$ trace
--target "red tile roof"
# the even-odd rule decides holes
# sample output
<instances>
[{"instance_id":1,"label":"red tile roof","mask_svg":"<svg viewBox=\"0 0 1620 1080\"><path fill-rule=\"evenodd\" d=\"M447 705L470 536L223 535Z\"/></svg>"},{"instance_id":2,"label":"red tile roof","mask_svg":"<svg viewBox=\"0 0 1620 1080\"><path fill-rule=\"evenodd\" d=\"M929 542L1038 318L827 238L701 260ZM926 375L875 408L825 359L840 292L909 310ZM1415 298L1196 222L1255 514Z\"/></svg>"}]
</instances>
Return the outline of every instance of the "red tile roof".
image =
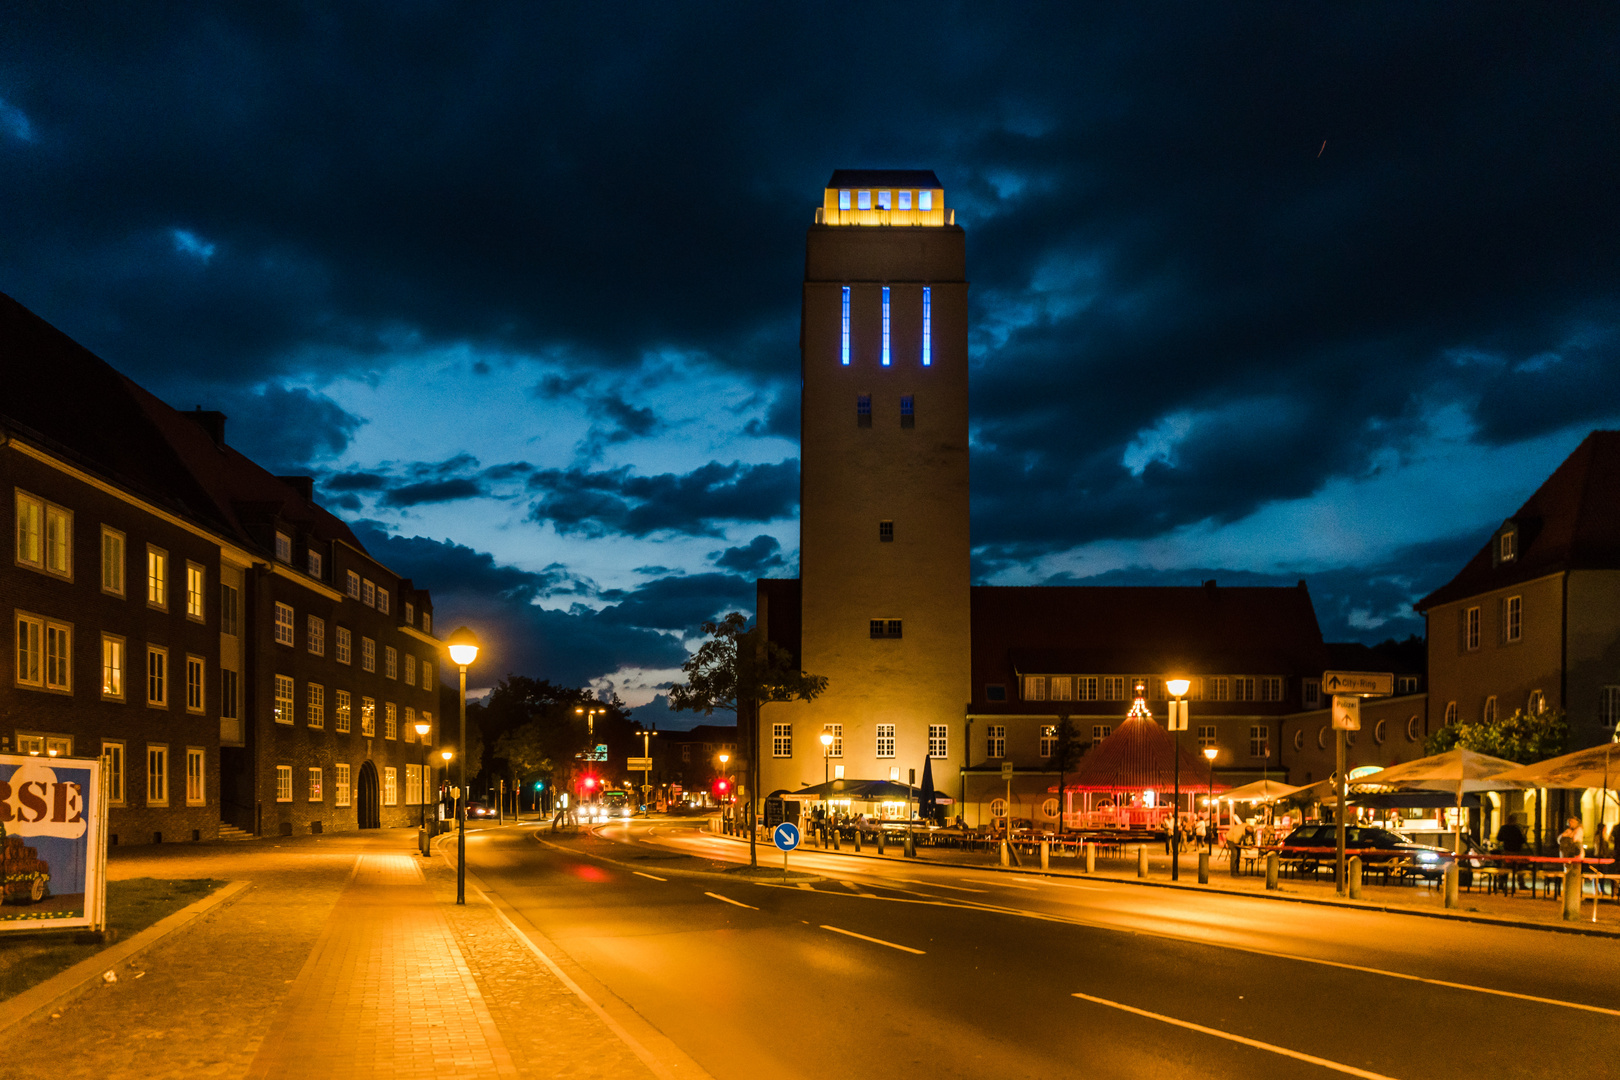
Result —
<instances>
[{"instance_id":1,"label":"red tile roof","mask_svg":"<svg viewBox=\"0 0 1620 1080\"><path fill-rule=\"evenodd\" d=\"M1180 783L1183 791L1211 789L1210 767L1206 759L1183 746L1178 747L1173 736L1155 721L1138 717L1128 717L1113 733L1089 750L1066 779L1064 791L1170 791L1175 783L1174 764L1176 754L1180 756ZM1230 786L1216 778L1213 790L1224 791Z\"/></svg>"}]
</instances>

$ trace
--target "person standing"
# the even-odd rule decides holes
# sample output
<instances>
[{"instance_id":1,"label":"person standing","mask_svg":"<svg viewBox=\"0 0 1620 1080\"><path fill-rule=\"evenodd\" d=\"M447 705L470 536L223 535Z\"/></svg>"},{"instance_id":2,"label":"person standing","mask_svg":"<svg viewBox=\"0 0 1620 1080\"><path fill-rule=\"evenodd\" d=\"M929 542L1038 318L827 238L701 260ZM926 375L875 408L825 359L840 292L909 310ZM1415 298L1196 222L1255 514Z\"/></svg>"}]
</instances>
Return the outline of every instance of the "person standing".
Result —
<instances>
[{"instance_id":1,"label":"person standing","mask_svg":"<svg viewBox=\"0 0 1620 1080\"><path fill-rule=\"evenodd\" d=\"M1584 832L1580 819L1573 817L1567 819L1565 830L1558 836L1559 856L1565 859L1584 857Z\"/></svg>"}]
</instances>

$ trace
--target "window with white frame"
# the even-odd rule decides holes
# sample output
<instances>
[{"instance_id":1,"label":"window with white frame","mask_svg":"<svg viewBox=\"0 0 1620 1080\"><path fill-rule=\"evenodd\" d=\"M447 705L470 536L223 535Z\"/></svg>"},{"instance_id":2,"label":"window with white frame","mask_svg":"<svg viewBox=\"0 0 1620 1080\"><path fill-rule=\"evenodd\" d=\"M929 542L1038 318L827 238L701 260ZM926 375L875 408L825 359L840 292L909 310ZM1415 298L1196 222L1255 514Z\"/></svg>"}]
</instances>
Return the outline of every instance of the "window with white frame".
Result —
<instances>
[{"instance_id":1,"label":"window with white frame","mask_svg":"<svg viewBox=\"0 0 1620 1080\"><path fill-rule=\"evenodd\" d=\"M407 652L403 656L404 664L404 681L407 686L414 686L416 673L416 661L414 656Z\"/></svg>"},{"instance_id":2,"label":"window with white frame","mask_svg":"<svg viewBox=\"0 0 1620 1080\"><path fill-rule=\"evenodd\" d=\"M386 588L379 586L376 595L376 606L378 611L383 614L387 614L390 612L391 594Z\"/></svg>"},{"instance_id":3,"label":"window with white frame","mask_svg":"<svg viewBox=\"0 0 1620 1080\"><path fill-rule=\"evenodd\" d=\"M876 758L894 758L896 754L895 724L877 724L876 729Z\"/></svg>"},{"instance_id":4,"label":"window with white frame","mask_svg":"<svg viewBox=\"0 0 1620 1080\"><path fill-rule=\"evenodd\" d=\"M421 778L418 765L406 764L405 769L405 782L404 805L409 806L420 805Z\"/></svg>"},{"instance_id":5,"label":"window with white frame","mask_svg":"<svg viewBox=\"0 0 1620 1080\"><path fill-rule=\"evenodd\" d=\"M404 623L407 625L414 625L415 619L415 605L407 600L404 604Z\"/></svg>"},{"instance_id":6,"label":"window with white frame","mask_svg":"<svg viewBox=\"0 0 1620 1080\"><path fill-rule=\"evenodd\" d=\"M309 767L307 771L308 775L308 802L318 803L323 801L323 779L321 767Z\"/></svg>"},{"instance_id":7,"label":"window with white frame","mask_svg":"<svg viewBox=\"0 0 1620 1080\"><path fill-rule=\"evenodd\" d=\"M1065 676L1059 676L1049 678L1050 700L1072 700L1072 686L1073 680Z\"/></svg>"},{"instance_id":8,"label":"window with white frame","mask_svg":"<svg viewBox=\"0 0 1620 1080\"><path fill-rule=\"evenodd\" d=\"M126 750L124 741L103 740L102 745L101 757L106 766L107 788L107 799L110 805L125 806L125 760Z\"/></svg>"},{"instance_id":9,"label":"window with white frame","mask_svg":"<svg viewBox=\"0 0 1620 1080\"><path fill-rule=\"evenodd\" d=\"M1516 643L1522 640L1522 596L1512 596L1506 598L1503 603L1503 631L1504 641L1508 643Z\"/></svg>"},{"instance_id":10,"label":"window with white frame","mask_svg":"<svg viewBox=\"0 0 1620 1080\"><path fill-rule=\"evenodd\" d=\"M1459 713L1457 701L1451 701L1447 703L1444 712L1444 726L1450 726L1457 723Z\"/></svg>"},{"instance_id":11,"label":"window with white frame","mask_svg":"<svg viewBox=\"0 0 1620 1080\"><path fill-rule=\"evenodd\" d=\"M397 770L394 766L384 767L382 801L384 806L396 806L398 801L397 778Z\"/></svg>"},{"instance_id":12,"label":"window with white frame","mask_svg":"<svg viewBox=\"0 0 1620 1080\"><path fill-rule=\"evenodd\" d=\"M146 778L147 782L146 801L147 806L163 807L168 805L168 745L148 744Z\"/></svg>"},{"instance_id":13,"label":"window with white frame","mask_svg":"<svg viewBox=\"0 0 1620 1080\"><path fill-rule=\"evenodd\" d=\"M357 600L361 598L361 580L359 575L354 571L351 570L346 572L346 592L349 597Z\"/></svg>"},{"instance_id":14,"label":"window with white frame","mask_svg":"<svg viewBox=\"0 0 1620 1080\"><path fill-rule=\"evenodd\" d=\"M1023 676L1023 698L1027 701L1037 701L1045 699L1046 679L1042 676Z\"/></svg>"},{"instance_id":15,"label":"window with white frame","mask_svg":"<svg viewBox=\"0 0 1620 1080\"><path fill-rule=\"evenodd\" d=\"M204 591L206 584L205 567L188 561L186 568L186 614L189 619L202 622L205 618Z\"/></svg>"},{"instance_id":16,"label":"window with white frame","mask_svg":"<svg viewBox=\"0 0 1620 1080\"><path fill-rule=\"evenodd\" d=\"M948 757L949 743L948 735L949 731L948 725L940 724L930 724L928 731L928 753L930 758L942 759Z\"/></svg>"},{"instance_id":17,"label":"window with white frame","mask_svg":"<svg viewBox=\"0 0 1620 1080\"><path fill-rule=\"evenodd\" d=\"M368 579L362 579L361 590L361 601L368 607L376 607L376 587L374 583Z\"/></svg>"},{"instance_id":18,"label":"window with white frame","mask_svg":"<svg viewBox=\"0 0 1620 1080\"><path fill-rule=\"evenodd\" d=\"M389 679L398 679L398 650L392 646L385 646L384 654L385 662L385 677Z\"/></svg>"},{"instance_id":19,"label":"window with white frame","mask_svg":"<svg viewBox=\"0 0 1620 1080\"><path fill-rule=\"evenodd\" d=\"M1199 725L1197 729L1197 741L1200 748L1215 747L1217 739L1217 727L1213 725Z\"/></svg>"},{"instance_id":20,"label":"window with white frame","mask_svg":"<svg viewBox=\"0 0 1620 1080\"><path fill-rule=\"evenodd\" d=\"M204 670L205 661L203 657L188 654L185 665L186 681L186 708L189 713L200 713L204 711L205 705Z\"/></svg>"},{"instance_id":21,"label":"window with white frame","mask_svg":"<svg viewBox=\"0 0 1620 1080\"><path fill-rule=\"evenodd\" d=\"M421 664L421 688L425 691L431 691L433 688L433 666L431 662L423 660ZM428 617L424 612L424 620Z\"/></svg>"},{"instance_id":22,"label":"window with white frame","mask_svg":"<svg viewBox=\"0 0 1620 1080\"><path fill-rule=\"evenodd\" d=\"M1509 562L1515 560L1517 552L1517 532L1513 529L1508 529L1501 532L1499 547L1499 562Z\"/></svg>"},{"instance_id":23,"label":"window with white frame","mask_svg":"<svg viewBox=\"0 0 1620 1080\"><path fill-rule=\"evenodd\" d=\"M168 555L166 551L147 545L147 605L167 611Z\"/></svg>"},{"instance_id":24,"label":"window with white frame","mask_svg":"<svg viewBox=\"0 0 1620 1080\"><path fill-rule=\"evenodd\" d=\"M987 729L987 756L991 758L1004 758L1006 754L1006 729L1004 725L989 725Z\"/></svg>"},{"instance_id":25,"label":"window with white frame","mask_svg":"<svg viewBox=\"0 0 1620 1080\"><path fill-rule=\"evenodd\" d=\"M1283 678L1273 676L1266 676L1259 680L1260 701L1269 702L1279 702L1283 700Z\"/></svg>"},{"instance_id":26,"label":"window with white frame","mask_svg":"<svg viewBox=\"0 0 1620 1080\"><path fill-rule=\"evenodd\" d=\"M1387 721L1381 719L1374 725L1374 735L1375 743L1381 745L1385 742L1387 726Z\"/></svg>"},{"instance_id":27,"label":"window with white frame","mask_svg":"<svg viewBox=\"0 0 1620 1080\"><path fill-rule=\"evenodd\" d=\"M424 611L422 614L422 623L421 628L424 633L431 634L432 630L432 618L431 613Z\"/></svg>"},{"instance_id":28,"label":"window with white frame","mask_svg":"<svg viewBox=\"0 0 1620 1080\"><path fill-rule=\"evenodd\" d=\"M345 664L350 664L352 659L351 650L352 637L349 629L338 625L335 629L335 658L338 663Z\"/></svg>"},{"instance_id":29,"label":"window with white frame","mask_svg":"<svg viewBox=\"0 0 1620 1080\"><path fill-rule=\"evenodd\" d=\"M992 800L990 807L990 812L993 819L1001 819L1007 817L1008 803L1004 798L998 797Z\"/></svg>"},{"instance_id":30,"label":"window with white frame","mask_svg":"<svg viewBox=\"0 0 1620 1080\"><path fill-rule=\"evenodd\" d=\"M126 555L126 538L124 533L104 525L101 530L101 587L103 592L115 596L122 597L125 593Z\"/></svg>"},{"instance_id":31,"label":"window with white frame","mask_svg":"<svg viewBox=\"0 0 1620 1080\"><path fill-rule=\"evenodd\" d=\"M1529 692L1527 699L1526 712L1531 715L1538 715L1546 711L1546 702L1544 692L1538 689Z\"/></svg>"},{"instance_id":32,"label":"window with white frame","mask_svg":"<svg viewBox=\"0 0 1620 1080\"><path fill-rule=\"evenodd\" d=\"M292 769L291 765L276 765L276 802L291 802L293 798L293 790Z\"/></svg>"},{"instance_id":33,"label":"window with white frame","mask_svg":"<svg viewBox=\"0 0 1620 1080\"><path fill-rule=\"evenodd\" d=\"M1414 715L1409 718L1406 728L1407 738L1409 742L1417 742L1420 738L1422 733L1421 729L1422 725L1421 717Z\"/></svg>"},{"instance_id":34,"label":"window with white frame","mask_svg":"<svg viewBox=\"0 0 1620 1080\"><path fill-rule=\"evenodd\" d=\"M279 645L294 646L295 631L294 626L294 610L290 605L279 602L275 602L275 613L274 638Z\"/></svg>"},{"instance_id":35,"label":"window with white frame","mask_svg":"<svg viewBox=\"0 0 1620 1080\"><path fill-rule=\"evenodd\" d=\"M220 633L236 637L239 633L239 620L240 616L239 601L239 592L236 588L229 585L221 584L221 600Z\"/></svg>"},{"instance_id":36,"label":"window with white frame","mask_svg":"<svg viewBox=\"0 0 1620 1080\"><path fill-rule=\"evenodd\" d=\"M1040 733L1040 745L1039 754L1043 760L1050 759L1056 753L1057 737L1057 725L1042 725Z\"/></svg>"},{"instance_id":37,"label":"window with white frame","mask_svg":"<svg viewBox=\"0 0 1620 1080\"><path fill-rule=\"evenodd\" d=\"M306 627L307 649L312 654L325 656L325 632L326 624L323 618L309 614L306 618Z\"/></svg>"},{"instance_id":38,"label":"window with white frame","mask_svg":"<svg viewBox=\"0 0 1620 1080\"><path fill-rule=\"evenodd\" d=\"M168 706L167 649L159 646L147 646L146 680L147 684L146 699L148 706L165 708Z\"/></svg>"},{"instance_id":39,"label":"window with white frame","mask_svg":"<svg viewBox=\"0 0 1620 1080\"><path fill-rule=\"evenodd\" d=\"M1125 680L1123 676L1107 676L1102 678L1102 700L1115 701L1125 700Z\"/></svg>"},{"instance_id":40,"label":"window with white frame","mask_svg":"<svg viewBox=\"0 0 1620 1080\"><path fill-rule=\"evenodd\" d=\"M1480 617L1481 609L1477 607L1469 607L1464 613L1464 639L1465 649L1469 651L1477 650L1480 646L1481 635L1480 630Z\"/></svg>"},{"instance_id":41,"label":"window with white frame","mask_svg":"<svg viewBox=\"0 0 1620 1080\"><path fill-rule=\"evenodd\" d=\"M307 551L307 571L310 576L320 580L323 576L323 558L321 553L311 549Z\"/></svg>"},{"instance_id":42,"label":"window with white frame","mask_svg":"<svg viewBox=\"0 0 1620 1080\"><path fill-rule=\"evenodd\" d=\"M363 696L361 703L361 734L366 737L375 737L376 731L376 707L375 700L368 696Z\"/></svg>"},{"instance_id":43,"label":"window with white frame","mask_svg":"<svg viewBox=\"0 0 1620 1080\"><path fill-rule=\"evenodd\" d=\"M1321 707L1322 702L1321 691L1321 685L1319 680L1310 679L1302 681L1302 703L1304 708L1313 709Z\"/></svg>"},{"instance_id":44,"label":"window with white frame","mask_svg":"<svg viewBox=\"0 0 1620 1080\"><path fill-rule=\"evenodd\" d=\"M293 551L292 538L288 535L278 531L274 538L274 546L275 558L280 562L291 564Z\"/></svg>"},{"instance_id":45,"label":"window with white frame","mask_svg":"<svg viewBox=\"0 0 1620 1080\"><path fill-rule=\"evenodd\" d=\"M188 747L186 751L186 805L191 806L201 806L206 804L206 790L204 770L205 749L198 747Z\"/></svg>"},{"instance_id":46,"label":"window with white frame","mask_svg":"<svg viewBox=\"0 0 1620 1080\"><path fill-rule=\"evenodd\" d=\"M17 489L17 563L56 576L72 580L72 512Z\"/></svg>"},{"instance_id":47,"label":"window with white frame","mask_svg":"<svg viewBox=\"0 0 1620 1080\"><path fill-rule=\"evenodd\" d=\"M276 674L274 678L274 706L273 717L275 723L289 725L294 724L294 679L290 676Z\"/></svg>"},{"instance_id":48,"label":"window with white frame","mask_svg":"<svg viewBox=\"0 0 1620 1080\"><path fill-rule=\"evenodd\" d=\"M1482 713L1482 721L1486 724L1493 724L1497 718L1497 699L1495 695L1491 695L1486 698Z\"/></svg>"},{"instance_id":49,"label":"window with white frame","mask_svg":"<svg viewBox=\"0 0 1620 1080\"><path fill-rule=\"evenodd\" d=\"M325 688L320 684L306 683L306 723L308 727L316 729L324 729L325 707Z\"/></svg>"},{"instance_id":50,"label":"window with white frame","mask_svg":"<svg viewBox=\"0 0 1620 1080\"><path fill-rule=\"evenodd\" d=\"M384 738L392 740L397 739L398 733L398 718L397 707L394 702L384 702L384 715L385 723Z\"/></svg>"},{"instance_id":51,"label":"window with white frame","mask_svg":"<svg viewBox=\"0 0 1620 1080\"><path fill-rule=\"evenodd\" d=\"M838 724L825 724L823 730L832 736L832 741L826 748L827 757L839 758L843 757L843 724Z\"/></svg>"},{"instance_id":52,"label":"window with white frame","mask_svg":"<svg viewBox=\"0 0 1620 1080\"><path fill-rule=\"evenodd\" d=\"M366 637L362 637L361 644L361 662L362 670L368 672L376 672L376 646L374 640Z\"/></svg>"},{"instance_id":53,"label":"window with white frame","mask_svg":"<svg viewBox=\"0 0 1620 1080\"><path fill-rule=\"evenodd\" d=\"M1112 725L1093 725L1092 730L1092 741L1095 743L1100 742L1110 736L1112 731Z\"/></svg>"},{"instance_id":54,"label":"window with white frame","mask_svg":"<svg viewBox=\"0 0 1620 1080\"><path fill-rule=\"evenodd\" d=\"M350 785L351 765L343 763L334 764L334 806L339 807L349 807L351 803L351 790Z\"/></svg>"},{"instance_id":55,"label":"window with white frame","mask_svg":"<svg viewBox=\"0 0 1620 1080\"><path fill-rule=\"evenodd\" d=\"M352 701L350 691L340 689L335 691L334 725L336 732L346 734L351 731L352 707Z\"/></svg>"},{"instance_id":56,"label":"window with white frame","mask_svg":"<svg viewBox=\"0 0 1620 1080\"><path fill-rule=\"evenodd\" d=\"M1419 676L1396 676L1396 693L1403 695L1415 693L1419 690Z\"/></svg>"},{"instance_id":57,"label":"window with white frame","mask_svg":"<svg viewBox=\"0 0 1620 1080\"><path fill-rule=\"evenodd\" d=\"M1075 700L1093 701L1098 699L1098 678L1094 676L1081 676L1074 679Z\"/></svg>"},{"instance_id":58,"label":"window with white frame","mask_svg":"<svg viewBox=\"0 0 1620 1080\"><path fill-rule=\"evenodd\" d=\"M18 611L16 615L17 643L16 685L64 693L72 692L72 628L70 624Z\"/></svg>"},{"instance_id":59,"label":"window with white frame","mask_svg":"<svg viewBox=\"0 0 1620 1080\"><path fill-rule=\"evenodd\" d=\"M415 728L416 720L416 712L412 706L406 705L404 709L402 731L403 741L410 744L416 740Z\"/></svg>"},{"instance_id":60,"label":"window with white frame","mask_svg":"<svg viewBox=\"0 0 1620 1080\"><path fill-rule=\"evenodd\" d=\"M1255 701L1256 680L1251 677L1240 677L1232 678L1233 696L1232 701Z\"/></svg>"},{"instance_id":61,"label":"window with white frame","mask_svg":"<svg viewBox=\"0 0 1620 1080\"><path fill-rule=\"evenodd\" d=\"M792 723L775 723L772 729L772 750L774 758L791 758L793 749L792 738Z\"/></svg>"},{"instance_id":62,"label":"window with white frame","mask_svg":"<svg viewBox=\"0 0 1620 1080\"><path fill-rule=\"evenodd\" d=\"M1264 758L1269 756L1269 728L1264 725L1253 725L1250 729L1250 758Z\"/></svg>"}]
</instances>

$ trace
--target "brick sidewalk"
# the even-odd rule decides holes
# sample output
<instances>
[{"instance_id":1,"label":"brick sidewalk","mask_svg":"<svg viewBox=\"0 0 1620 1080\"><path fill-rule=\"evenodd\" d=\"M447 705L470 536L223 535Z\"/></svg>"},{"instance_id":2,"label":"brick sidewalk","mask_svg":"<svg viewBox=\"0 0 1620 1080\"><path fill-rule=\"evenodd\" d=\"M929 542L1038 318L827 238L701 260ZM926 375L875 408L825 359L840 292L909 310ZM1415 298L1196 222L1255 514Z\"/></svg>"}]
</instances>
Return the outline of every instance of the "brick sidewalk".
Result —
<instances>
[{"instance_id":1,"label":"brick sidewalk","mask_svg":"<svg viewBox=\"0 0 1620 1080\"><path fill-rule=\"evenodd\" d=\"M8 1077L64 1078L305 1076L645 1078L652 1075L627 1047L509 931L487 903L454 906L454 871L414 854L414 830L386 831L235 844L175 845L117 853L109 866L110 877L219 878L253 882L241 899L204 917L138 958L113 985L96 988L52 1018L13 1031L6 1056Z\"/></svg>"}]
</instances>

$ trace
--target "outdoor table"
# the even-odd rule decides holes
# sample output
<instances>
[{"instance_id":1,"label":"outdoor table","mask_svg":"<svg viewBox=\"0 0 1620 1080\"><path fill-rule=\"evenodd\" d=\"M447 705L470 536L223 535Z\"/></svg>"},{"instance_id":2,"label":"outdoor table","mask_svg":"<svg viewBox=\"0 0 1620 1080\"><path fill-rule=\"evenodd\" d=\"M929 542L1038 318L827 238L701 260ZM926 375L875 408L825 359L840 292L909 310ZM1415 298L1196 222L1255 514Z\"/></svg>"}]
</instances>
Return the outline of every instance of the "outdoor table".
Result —
<instances>
[{"instance_id":1,"label":"outdoor table","mask_svg":"<svg viewBox=\"0 0 1620 1080\"><path fill-rule=\"evenodd\" d=\"M1561 882L1561 875L1570 863L1579 863L1585 866L1601 866L1613 864L1615 860L1611 858L1603 859L1589 857L1573 858L1512 854L1494 854L1483 858L1506 864L1511 895L1517 895L1519 875L1526 869L1531 873L1530 891L1532 896L1536 896L1538 889L1537 875L1545 872L1551 875L1557 867L1557 876L1553 879Z\"/></svg>"}]
</instances>

